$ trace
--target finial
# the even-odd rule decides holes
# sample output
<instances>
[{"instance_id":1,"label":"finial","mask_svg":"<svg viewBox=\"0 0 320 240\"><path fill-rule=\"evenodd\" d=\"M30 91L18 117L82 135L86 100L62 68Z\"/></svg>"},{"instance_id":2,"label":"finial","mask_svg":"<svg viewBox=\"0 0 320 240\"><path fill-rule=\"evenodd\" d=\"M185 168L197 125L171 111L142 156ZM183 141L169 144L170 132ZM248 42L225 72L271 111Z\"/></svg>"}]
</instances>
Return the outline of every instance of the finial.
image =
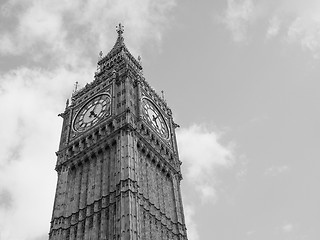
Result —
<instances>
[{"instance_id":1,"label":"finial","mask_svg":"<svg viewBox=\"0 0 320 240\"><path fill-rule=\"evenodd\" d=\"M78 86L78 81L76 81L74 86L74 90L73 93L77 92Z\"/></svg>"},{"instance_id":2,"label":"finial","mask_svg":"<svg viewBox=\"0 0 320 240\"><path fill-rule=\"evenodd\" d=\"M103 56L103 52L101 50L99 53L99 57L101 60Z\"/></svg>"},{"instance_id":3,"label":"finial","mask_svg":"<svg viewBox=\"0 0 320 240\"><path fill-rule=\"evenodd\" d=\"M141 56L139 54L138 59L139 63L141 63Z\"/></svg>"},{"instance_id":4,"label":"finial","mask_svg":"<svg viewBox=\"0 0 320 240\"><path fill-rule=\"evenodd\" d=\"M124 31L124 27L120 22L118 26L116 26L116 30L118 34L118 36L122 36L122 35Z\"/></svg>"},{"instance_id":5,"label":"finial","mask_svg":"<svg viewBox=\"0 0 320 240\"><path fill-rule=\"evenodd\" d=\"M69 99L67 99L66 102L66 109L69 105Z\"/></svg>"},{"instance_id":6,"label":"finial","mask_svg":"<svg viewBox=\"0 0 320 240\"><path fill-rule=\"evenodd\" d=\"M162 99L165 100L164 93L163 89L161 92Z\"/></svg>"}]
</instances>

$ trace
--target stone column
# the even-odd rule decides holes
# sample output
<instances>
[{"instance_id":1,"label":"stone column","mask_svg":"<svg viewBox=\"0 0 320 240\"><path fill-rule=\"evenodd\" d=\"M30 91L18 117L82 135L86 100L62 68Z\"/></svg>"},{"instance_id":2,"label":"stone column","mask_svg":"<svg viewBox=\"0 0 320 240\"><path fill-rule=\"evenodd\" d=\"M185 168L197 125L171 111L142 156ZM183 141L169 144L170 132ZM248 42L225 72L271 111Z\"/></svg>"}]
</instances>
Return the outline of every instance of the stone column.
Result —
<instances>
[{"instance_id":1,"label":"stone column","mask_svg":"<svg viewBox=\"0 0 320 240\"><path fill-rule=\"evenodd\" d=\"M103 158L102 160L103 155L102 153L100 154L96 153L97 157L96 161L95 184L94 199L95 201L100 200L101 196L101 190L102 192L101 183L101 179L102 173L101 168L102 170L102 164Z\"/></svg>"},{"instance_id":2,"label":"stone column","mask_svg":"<svg viewBox=\"0 0 320 240\"><path fill-rule=\"evenodd\" d=\"M85 220L85 229L84 236L84 240L90 240L89 224L89 218L88 216Z\"/></svg>"},{"instance_id":3,"label":"stone column","mask_svg":"<svg viewBox=\"0 0 320 240\"><path fill-rule=\"evenodd\" d=\"M97 239L101 240L99 238L99 232L98 213L95 212L93 218L93 223L92 234L92 238L89 240L99 240Z\"/></svg>"},{"instance_id":4,"label":"stone column","mask_svg":"<svg viewBox=\"0 0 320 240\"><path fill-rule=\"evenodd\" d=\"M84 161L83 164L82 170L81 185L80 198L79 205L79 209L83 209L86 208L87 191L89 190L87 188L88 184L88 180L89 162Z\"/></svg>"},{"instance_id":5,"label":"stone column","mask_svg":"<svg viewBox=\"0 0 320 240\"><path fill-rule=\"evenodd\" d=\"M79 210L80 195L81 191L81 184L82 176L83 166L81 165L76 167L76 174L74 194L73 194L74 196L73 213L77 213ZM77 218L76 221L78 220Z\"/></svg>"},{"instance_id":6,"label":"stone column","mask_svg":"<svg viewBox=\"0 0 320 240\"><path fill-rule=\"evenodd\" d=\"M60 208L59 215L64 215L65 217L66 212L66 208L67 194L67 190L68 174L69 168L64 166L62 167L61 178L61 183L60 193L61 195L59 203L60 203Z\"/></svg>"},{"instance_id":7,"label":"stone column","mask_svg":"<svg viewBox=\"0 0 320 240\"><path fill-rule=\"evenodd\" d=\"M177 222L182 223L181 211L180 204L180 197L178 192L177 185L178 185L176 177L177 177L176 175L172 175L172 184L174 200L175 209L176 214Z\"/></svg>"},{"instance_id":8,"label":"stone column","mask_svg":"<svg viewBox=\"0 0 320 240\"><path fill-rule=\"evenodd\" d=\"M74 188L75 172L75 170L70 167L69 167L67 183L66 198L65 202L66 206L66 210L65 217L69 217L72 213L73 205L74 202L72 201ZM69 221L69 223L67 227L70 227L71 221Z\"/></svg>"},{"instance_id":9,"label":"stone column","mask_svg":"<svg viewBox=\"0 0 320 240\"><path fill-rule=\"evenodd\" d=\"M115 191L115 181L117 173L116 172L116 163L117 159L116 156L117 152L117 148L118 142L116 145L110 146L110 156L109 173L109 182L110 180L109 187L109 193Z\"/></svg>"},{"instance_id":10,"label":"stone column","mask_svg":"<svg viewBox=\"0 0 320 240\"><path fill-rule=\"evenodd\" d=\"M105 197L109 194L109 188L110 182L108 178L110 173L110 148L106 148L108 149L104 149L103 155L102 157L103 161L102 174L102 196Z\"/></svg>"},{"instance_id":11,"label":"stone column","mask_svg":"<svg viewBox=\"0 0 320 240\"><path fill-rule=\"evenodd\" d=\"M78 223L77 232L77 240L82 240L83 238L83 224L84 226L83 221L79 221Z\"/></svg>"},{"instance_id":12,"label":"stone column","mask_svg":"<svg viewBox=\"0 0 320 240\"><path fill-rule=\"evenodd\" d=\"M89 164L88 175L87 193L87 205L89 205L93 203L94 197L94 191L95 185L94 187L95 181L95 165L96 157L94 156L92 157L91 157L88 164Z\"/></svg>"},{"instance_id":13,"label":"stone column","mask_svg":"<svg viewBox=\"0 0 320 240\"><path fill-rule=\"evenodd\" d=\"M74 230L75 230L73 226L71 226L70 229L70 235L69 240L75 240L75 234Z\"/></svg>"},{"instance_id":14,"label":"stone column","mask_svg":"<svg viewBox=\"0 0 320 240\"><path fill-rule=\"evenodd\" d=\"M106 215L106 209L102 209L101 212L101 216L100 231L100 239L103 240L107 240L107 232L106 229L107 231L106 227L107 228L106 224L107 226Z\"/></svg>"},{"instance_id":15,"label":"stone column","mask_svg":"<svg viewBox=\"0 0 320 240\"><path fill-rule=\"evenodd\" d=\"M137 106L138 114L137 112L138 119L139 121L142 115L141 110L141 88L140 90L141 86L141 80L139 79L136 80L137 86Z\"/></svg>"}]
</instances>

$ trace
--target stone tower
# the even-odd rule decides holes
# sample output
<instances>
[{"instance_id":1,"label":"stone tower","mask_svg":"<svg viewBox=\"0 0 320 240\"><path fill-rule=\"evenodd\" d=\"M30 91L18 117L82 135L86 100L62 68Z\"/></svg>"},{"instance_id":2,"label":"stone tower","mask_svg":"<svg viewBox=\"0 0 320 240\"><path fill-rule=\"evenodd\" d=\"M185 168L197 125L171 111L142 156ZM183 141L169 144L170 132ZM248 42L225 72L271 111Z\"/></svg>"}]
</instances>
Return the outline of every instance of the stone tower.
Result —
<instances>
[{"instance_id":1,"label":"stone tower","mask_svg":"<svg viewBox=\"0 0 320 240\"><path fill-rule=\"evenodd\" d=\"M165 101L155 92L142 75L142 66L131 54L124 44L123 29L120 23L117 29L118 37L114 46L105 57L101 52L97 71L93 82L87 85L82 89L74 92L71 103L67 103L65 111L60 115L63 119L63 123L56 167L58 177L49 237L50 240L149 240L187 240L180 186L181 176L175 129L178 125L173 122L172 113Z\"/></svg>"}]
</instances>

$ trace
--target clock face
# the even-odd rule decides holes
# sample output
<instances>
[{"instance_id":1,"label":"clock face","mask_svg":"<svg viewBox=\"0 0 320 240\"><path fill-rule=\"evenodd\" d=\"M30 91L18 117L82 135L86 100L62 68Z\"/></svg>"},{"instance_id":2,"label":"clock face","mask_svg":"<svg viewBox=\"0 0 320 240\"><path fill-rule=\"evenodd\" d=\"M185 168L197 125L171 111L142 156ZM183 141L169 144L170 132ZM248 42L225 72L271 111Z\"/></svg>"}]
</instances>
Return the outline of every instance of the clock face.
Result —
<instances>
[{"instance_id":1,"label":"clock face","mask_svg":"<svg viewBox=\"0 0 320 240\"><path fill-rule=\"evenodd\" d=\"M76 116L73 123L73 127L75 131L80 132L84 131L91 127L92 126L104 117L110 115L111 113L111 100L109 95L105 94L101 94L93 98L86 103L80 110Z\"/></svg>"},{"instance_id":2,"label":"clock face","mask_svg":"<svg viewBox=\"0 0 320 240\"><path fill-rule=\"evenodd\" d=\"M145 98L142 103L143 107L143 116L144 118L153 128L162 138L168 139L169 137L169 131L166 123L163 116L162 115L155 105L149 100Z\"/></svg>"}]
</instances>

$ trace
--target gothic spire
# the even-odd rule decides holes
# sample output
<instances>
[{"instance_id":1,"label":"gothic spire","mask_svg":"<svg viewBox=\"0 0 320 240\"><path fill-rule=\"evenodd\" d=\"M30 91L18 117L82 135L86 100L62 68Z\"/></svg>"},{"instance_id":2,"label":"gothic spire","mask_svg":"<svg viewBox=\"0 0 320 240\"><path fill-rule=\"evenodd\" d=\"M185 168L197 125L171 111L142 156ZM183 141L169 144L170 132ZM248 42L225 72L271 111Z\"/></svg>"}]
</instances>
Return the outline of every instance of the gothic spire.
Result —
<instances>
[{"instance_id":1,"label":"gothic spire","mask_svg":"<svg viewBox=\"0 0 320 240\"><path fill-rule=\"evenodd\" d=\"M124 31L124 27L120 22L116 27L116 31L118 34L118 36L116 42L113 47L107 55L102 57L102 55L98 63L99 67L100 66L102 65L114 56L120 52L124 52L128 57L138 69L142 69L140 62L135 59L130 52L126 47L124 43L124 39L123 35Z\"/></svg>"}]
</instances>

